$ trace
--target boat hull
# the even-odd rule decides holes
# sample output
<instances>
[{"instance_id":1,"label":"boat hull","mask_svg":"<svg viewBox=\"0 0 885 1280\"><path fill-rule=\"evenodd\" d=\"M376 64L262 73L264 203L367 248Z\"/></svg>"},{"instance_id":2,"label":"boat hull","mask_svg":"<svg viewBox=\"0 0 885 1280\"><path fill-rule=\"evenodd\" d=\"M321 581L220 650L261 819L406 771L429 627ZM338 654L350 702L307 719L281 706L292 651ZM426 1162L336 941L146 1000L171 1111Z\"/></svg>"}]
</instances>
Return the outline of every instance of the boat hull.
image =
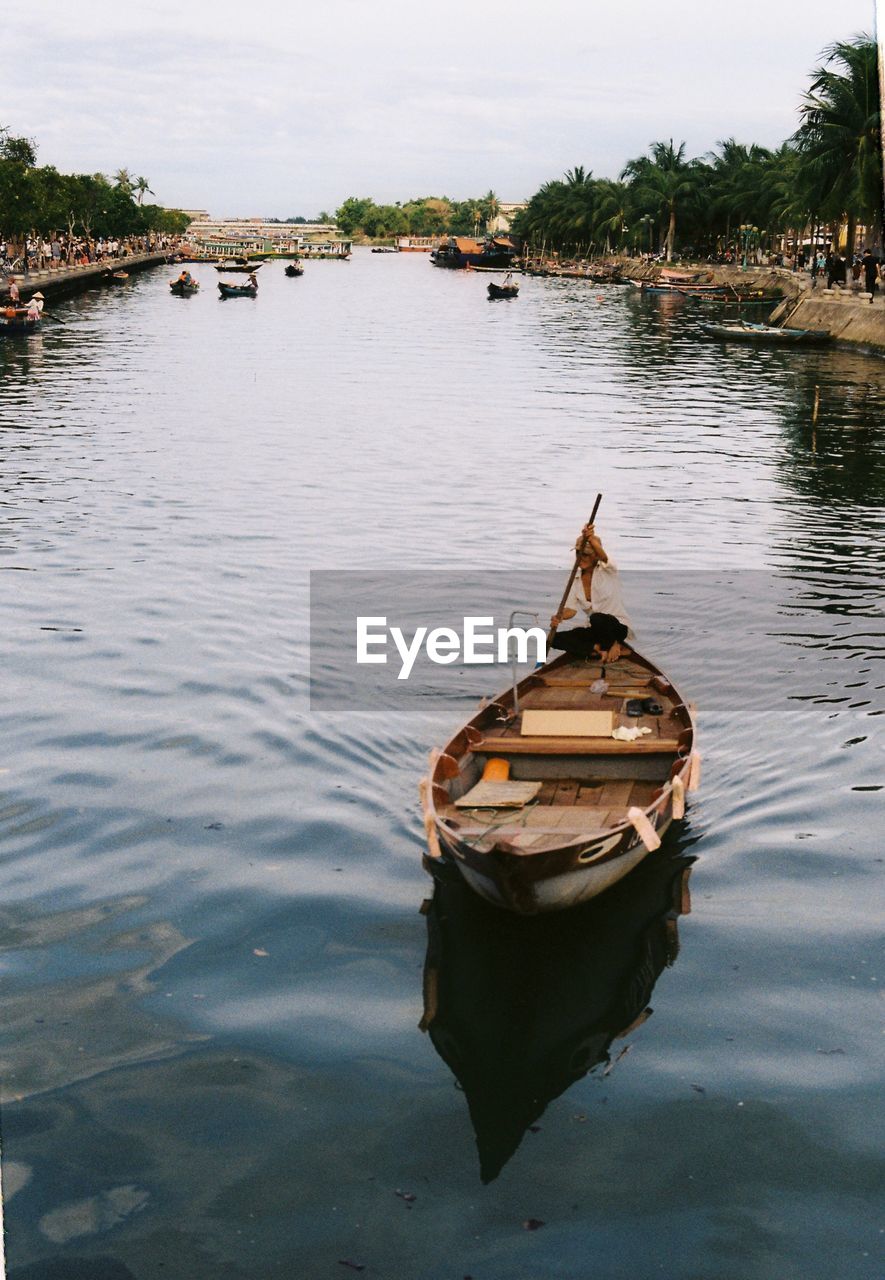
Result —
<instances>
[{"instance_id":1,"label":"boat hull","mask_svg":"<svg viewBox=\"0 0 885 1280\"><path fill-rule=\"evenodd\" d=\"M432 872L436 858L455 866L468 885L490 904L524 916L567 909L599 896L629 873L657 846L673 822L684 817L685 792L697 783L694 715L661 671L635 653L624 679L659 693L664 707L655 733L632 742L603 738L590 740L524 738L516 730L512 689L498 697L462 728L441 753L435 753L422 791L428 846L425 868ZM511 781L536 781L541 788L535 799L510 810L478 810L457 805L482 776L484 763L502 757L508 760ZM581 685L589 691L588 666L563 655L526 678L519 685L520 708L535 694L543 706L555 707L559 686L569 689L564 705L575 706L574 690ZM618 680L617 664L607 664L608 678ZM627 700L611 694L615 707ZM553 799L564 792L572 798Z\"/></svg>"},{"instance_id":2,"label":"boat hull","mask_svg":"<svg viewBox=\"0 0 885 1280\"><path fill-rule=\"evenodd\" d=\"M704 324L702 327L709 336L722 340L777 345L821 345L832 341L832 336L827 330L803 330L765 326L755 326L750 324L732 325Z\"/></svg>"}]
</instances>

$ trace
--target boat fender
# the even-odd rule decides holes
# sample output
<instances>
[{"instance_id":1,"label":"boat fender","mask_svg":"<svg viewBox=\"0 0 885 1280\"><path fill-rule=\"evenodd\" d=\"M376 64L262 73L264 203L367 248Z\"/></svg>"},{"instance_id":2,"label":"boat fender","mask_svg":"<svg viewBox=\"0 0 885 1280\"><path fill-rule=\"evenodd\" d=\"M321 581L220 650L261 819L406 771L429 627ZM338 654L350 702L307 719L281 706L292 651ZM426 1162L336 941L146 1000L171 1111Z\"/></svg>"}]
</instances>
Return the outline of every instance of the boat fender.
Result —
<instances>
[{"instance_id":1,"label":"boat fender","mask_svg":"<svg viewBox=\"0 0 885 1280\"><path fill-rule=\"evenodd\" d=\"M646 848L650 852L660 848L661 841L651 822L643 810L633 806L628 809L627 816Z\"/></svg>"},{"instance_id":2,"label":"boat fender","mask_svg":"<svg viewBox=\"0 0 885 1280\"><path fill-rule=\"evenodd\" d=\"M679 820L685 817L685 785L681 776L677 774L672 780L671 784L672 798L672 815L674 820Z\"/></svg>"},{"instance_id":3,"label":"boat fender","mask_svg":"<svg viewBox=\"0 0 885 1280\"><path fill-rule=\"evenodd\" d=\"M694 792L699 789L701 777L701 757L699 752L696 750L691 753L688 786L689 791Z\"/></svg>"},{"instance_id":4,"label":"boat fender","mask_svg":"<svg viewBox=\"0 0 885 1280\"><path fill-rule=\"evenodd\" d=\"M428 853L431 859L441 859L441 853L434 816L430 809L428 802L428 778L422 778L419 788L424 816L424 824L428 847Z\"/></svg>"}]
</instances>

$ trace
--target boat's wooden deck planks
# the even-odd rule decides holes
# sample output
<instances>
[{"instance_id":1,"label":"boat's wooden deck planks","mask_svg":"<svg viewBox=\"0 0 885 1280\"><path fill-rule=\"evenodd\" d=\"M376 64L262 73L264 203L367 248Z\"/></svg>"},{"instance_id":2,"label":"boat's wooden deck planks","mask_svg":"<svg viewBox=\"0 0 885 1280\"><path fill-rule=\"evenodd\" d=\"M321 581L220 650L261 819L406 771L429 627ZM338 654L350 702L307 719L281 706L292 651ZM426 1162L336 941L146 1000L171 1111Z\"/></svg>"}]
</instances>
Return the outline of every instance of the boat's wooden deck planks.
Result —
<instances>
[{"instance_id":1,"label":"boat's wooden deck planks","mask_svg":"<svg viewBox=\"0 0 885 1280\"><path fill-rule=\"evenodd\" d=\"M650 804L656 784L650 781L606 780L593 785L568 779L545 781L535 802L521 810L467 810L444 804L438 811L440 818L455 823L459 834L471 837L495 833L509 839L520 832L555 833L572 832L576 838L622 824L626 819L627 809L634 805L644 809Z\"/></svg>"}]
</instances>

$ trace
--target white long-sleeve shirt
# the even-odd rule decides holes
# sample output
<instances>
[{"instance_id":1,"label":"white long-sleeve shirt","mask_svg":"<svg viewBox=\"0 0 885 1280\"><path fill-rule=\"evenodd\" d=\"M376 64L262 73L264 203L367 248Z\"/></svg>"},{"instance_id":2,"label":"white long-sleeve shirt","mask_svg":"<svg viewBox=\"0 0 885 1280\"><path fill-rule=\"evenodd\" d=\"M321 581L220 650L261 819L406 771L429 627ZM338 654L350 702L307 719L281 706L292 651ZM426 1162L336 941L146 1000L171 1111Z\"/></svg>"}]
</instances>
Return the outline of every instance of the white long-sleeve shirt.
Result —
<instances>
[{"instance_id":1,"label":"white long-sleeve shirt","mask_svg":"<svg viewBox=\"0 0 885 1280\"><path fill-rule=\"evenodd\" d=\"M577 573L565 607L575 611L576 617L564 620L564 627L575 626L587 626L590 613L603 613L613 615L628 628L628 639L632 639L632 626L623 598L617 566L611 559L605 562L597 562L593 572L591 582L591 600L586 599L581 571Z\"/></svg>"}]
</instances>

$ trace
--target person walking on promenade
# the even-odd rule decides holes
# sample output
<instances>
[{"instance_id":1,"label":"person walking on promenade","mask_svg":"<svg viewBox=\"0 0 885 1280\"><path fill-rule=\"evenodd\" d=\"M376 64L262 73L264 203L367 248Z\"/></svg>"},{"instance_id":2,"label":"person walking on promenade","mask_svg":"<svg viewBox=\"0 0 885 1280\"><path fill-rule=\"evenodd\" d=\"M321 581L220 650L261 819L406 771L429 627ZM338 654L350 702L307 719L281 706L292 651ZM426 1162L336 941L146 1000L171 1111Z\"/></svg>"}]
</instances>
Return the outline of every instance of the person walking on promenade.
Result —
<instances>
[{"instance_id":1,"label":"person walking on promenade","mask_svg":"<svg viewBox=\"0 0 885 1280\"><path fill-rule=\"evenodd\" d=\"M875 294L878 288L878 265L869 248L865 248L861 264L864 272L865 288L870 294L870 305L874 302Z\"/></svg>"}]
</instances>

